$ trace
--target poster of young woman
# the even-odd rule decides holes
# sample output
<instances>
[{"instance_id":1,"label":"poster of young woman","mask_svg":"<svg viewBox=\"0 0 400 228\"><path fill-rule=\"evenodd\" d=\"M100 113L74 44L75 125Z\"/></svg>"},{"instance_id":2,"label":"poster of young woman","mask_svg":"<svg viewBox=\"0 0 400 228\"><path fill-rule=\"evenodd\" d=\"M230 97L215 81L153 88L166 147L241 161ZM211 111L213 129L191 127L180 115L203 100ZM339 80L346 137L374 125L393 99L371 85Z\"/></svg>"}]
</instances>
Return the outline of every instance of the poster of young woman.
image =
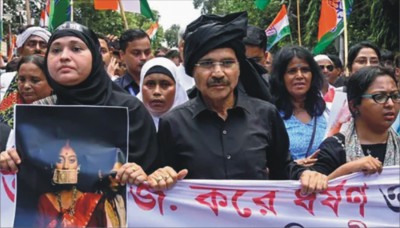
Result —
<instances>
[{"instance_id":1,"label":"poster of young woman","mask_svg":"<svg viewBox=\"0 0 400 228\"><path fill-rule=\"evenodd\" d=\"M111 107L57 106L39 106L21 105L16 107L15 129L16 148L22 160L17 174L16 203L14 227L118 227L126 225L126 188L115 184L115 172L126 160L128 149L128 112L127 108Z\"/></svg>"}]
</instances>

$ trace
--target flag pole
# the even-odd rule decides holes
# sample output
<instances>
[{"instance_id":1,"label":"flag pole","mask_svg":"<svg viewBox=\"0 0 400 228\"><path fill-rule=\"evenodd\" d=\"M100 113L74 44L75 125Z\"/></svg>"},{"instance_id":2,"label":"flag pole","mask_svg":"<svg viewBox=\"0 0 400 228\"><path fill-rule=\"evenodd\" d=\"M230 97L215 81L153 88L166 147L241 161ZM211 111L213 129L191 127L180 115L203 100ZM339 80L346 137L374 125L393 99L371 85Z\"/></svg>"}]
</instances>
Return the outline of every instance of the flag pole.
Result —
<instances>
[{"instance_id":1,"label":"flag pole","mask_svg":"<svg viewBox=\"0 0 400 228\"><path fill-rule=\"evenodd\" d=\"M74 20L74 12L73 14L74 10L74 4L73 0L70 0L70 19L72 23Z\"/></svg>"},{"instance_id":2,"label":"flag pole","mask_svg":"<svg viewBox=\"0 0 400 228\"><path fill-rule=\"evenodd\" d=\"M302 46L301 37L300 19L300 0L297 0L297 20L298 24L297 22L298 26L298 36L299 46Z\"/></svg>"},{"instance_id":3,"label":"flag pole","mask_svg":"<svg viewBox=\"0 0 400 228\"><path fill-rule=\"evenodd\" d=\"M26 5L27 21L27 25L31 25L31 17L30 4L29 0L27 0L25 1Z\"/></svg>"},{"instance_id":4,"label":"flag pole","mask_svg":"<svg viewBox=\"0 0 400 228\"><path fill-rule=\"evenodd\" d=\"M124 10L123 5L121 1L122 0L118 0L119 5L120 9L120 12L122 16L123 22L124 20L124 25L126 30L128 29L128 25Z\"/></svg>"},{"instance_id":5,"label":"flag pole","mask_svg":"<svg viewBox=\"0 0 400 228\"><path fill-rule=\"evenodd\" d=\"M347 77L349 73L347 68L348 58L348 42L347 19L347 11L346 7L345 0L342 0L343 12L344 31L344 64L346 71L346 75Z\"/></svg>"}]
</instances>

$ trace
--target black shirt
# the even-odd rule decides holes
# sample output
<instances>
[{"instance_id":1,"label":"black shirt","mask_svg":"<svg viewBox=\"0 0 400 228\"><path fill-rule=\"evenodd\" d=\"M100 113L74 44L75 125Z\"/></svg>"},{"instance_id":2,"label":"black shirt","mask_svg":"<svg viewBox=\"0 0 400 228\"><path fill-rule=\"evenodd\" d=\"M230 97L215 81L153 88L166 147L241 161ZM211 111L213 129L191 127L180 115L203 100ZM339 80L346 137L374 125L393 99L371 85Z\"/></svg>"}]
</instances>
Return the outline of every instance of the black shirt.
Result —
<instances>
[{"instance_id":1,"label":"black shirt","mask_svg":"<svg viewBox=\"0 0 400 228\"><path fill-rule=\"evenodd\" d=\"M128 73L125 73L123 76L115 80L114 82L126 91L132 95L135 96L139 93L140 89L139 85L134 81L132 76Z\"/></svg>"},{"instance_id":2,"label":"black shirt","mask_svg":"<svg viewBox=\"0 0 400 228\"><path fill-rule=\"evenodd\" d=\"M235 107L228 110L228 116L225 121L218 116L216 112L207 109L200 95L182 105L177 107L166 114L160 119L158 135L160 153L165 164L170 166L178 171L185 168L189 170L187 179L268 179L267 168L268 167L270 179L288 179L289 175L292 179L297 179L301 168L293 163L288 150L289 142L287 133L283 122L275 106L269 103L246 95L241 92L237 95Z\"/></svg>"},{"instance_id":3,"label":"black shirt","mask_svg":"<svg viewBox=\"0 0 400 228\"><path fill-rule=\"evenodd\" d=\"M311 168L311 169L326 175L328 175L347 162L346 157L345 144L345 138L343 134L339 133L334 135L334 137L329 137L323 141L319 147L320 151L317 157L317 160ZM379 160L383 163L386 151L386 144L378 144L374 145L361 145L362 148L366 150L367 149L375 148L371 154L371 156L375 157L379 157Z\"/></svg>"}]
</instances>

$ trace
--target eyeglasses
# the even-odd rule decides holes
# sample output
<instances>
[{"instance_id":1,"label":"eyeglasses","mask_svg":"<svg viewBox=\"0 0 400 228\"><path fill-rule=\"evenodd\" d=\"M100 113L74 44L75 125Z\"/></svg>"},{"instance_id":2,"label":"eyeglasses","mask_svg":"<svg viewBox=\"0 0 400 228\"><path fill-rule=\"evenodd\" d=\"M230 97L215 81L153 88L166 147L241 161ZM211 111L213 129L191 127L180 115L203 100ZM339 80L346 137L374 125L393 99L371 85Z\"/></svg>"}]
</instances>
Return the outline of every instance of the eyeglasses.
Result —
<instances>
[{"instance_id":1,"label":"eyeglasses","mask_svg":"<svg viewBox=\"0 0 400 228\"><path fill-rule=\"evenodd\" d=\"M27 46L31 48L36 48L37 46L38 44L40 48L41 49L46 49L47 47L47 43L43 41L30 40L26 43L26 47Z\"/></svg>"},{"instance_id":2,"label":"eyeglasses","mask_svg":"<svg viewBox=\"0 0 400 228\"><path fill-rule=\"evenodd\" d=\"M322 71L325 67L329 72L332 72L334 70L334 66L332 65L319 65L319 66L321 69Z\"/></svg>"},{"instance_id":3,"label":"eyeglasses","mask_svg":"<svg viewBox=\"0 0 400 228\"><path fill-rule=\"evenodd\" d=\"M194 65L205 69L211 69L216 66L218 65L222 67L223 68L228 69L230 68L238 62L235 60L230 60L214 61L206 60L204 61L200 61Z\"/></svg>"},{"instance_id":4,"label":"eyeglasses","mask_svg":"<svg viewBox=\"0 0 400 228\"><path fill-rule=\"evenodd\" d=\"M388 100L390 97L394 103L400 103L400 93L395 93L390 95L384 94L365 94L360 97L372 99L377 103L381 104L385 104Z\"/></svg>"}]
</instances>

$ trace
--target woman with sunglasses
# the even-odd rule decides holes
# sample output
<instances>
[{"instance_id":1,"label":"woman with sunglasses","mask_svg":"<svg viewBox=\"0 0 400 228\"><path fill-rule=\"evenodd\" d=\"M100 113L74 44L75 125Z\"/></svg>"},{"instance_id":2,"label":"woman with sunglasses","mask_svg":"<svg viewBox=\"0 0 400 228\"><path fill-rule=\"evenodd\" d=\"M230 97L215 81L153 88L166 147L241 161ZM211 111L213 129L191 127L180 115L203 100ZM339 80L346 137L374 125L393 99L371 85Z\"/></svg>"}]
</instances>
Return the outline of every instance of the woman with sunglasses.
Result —
<instances>
[{"instance_id":1,"label":"woman with sunglasses","mask_svg":"<svg viewBox=\"0 0 400 228\"><path fill-rule=\"evenodd\" d=\"M316 161L312 168L314 170L324 174L330 179L356 172L362 171L366 174L380 173L383 166L400 165L400 137L391 127L399 112L400 106L400 94L395 77L391 71L379 66L373 66L361 69L354 74L349 80L347 86L347 94L348 104L352 117L348 128L342 133L338 133L333 136L328 138L321 144L319 153Z\"/></svg>"},{"instance_id":2,"label":"woman with sunglasses","mask_svg":"<svg viewBox=\"0 0 400 228\"><path fill-rule=\"evenodd\" d=\"M280 112L285 124L290 140L290 151L293 158L300 164L308 164L316 159L303 159L311 156L317 150L319 145L324 139L327 123L324 113L326 106L321 93L323 82L323 76L319 67L312 55L307 49L297 46L288 46L281 49L274 57L270 79L271 91L273 97L273 101Z\"/></svg>"}]
</instances>

